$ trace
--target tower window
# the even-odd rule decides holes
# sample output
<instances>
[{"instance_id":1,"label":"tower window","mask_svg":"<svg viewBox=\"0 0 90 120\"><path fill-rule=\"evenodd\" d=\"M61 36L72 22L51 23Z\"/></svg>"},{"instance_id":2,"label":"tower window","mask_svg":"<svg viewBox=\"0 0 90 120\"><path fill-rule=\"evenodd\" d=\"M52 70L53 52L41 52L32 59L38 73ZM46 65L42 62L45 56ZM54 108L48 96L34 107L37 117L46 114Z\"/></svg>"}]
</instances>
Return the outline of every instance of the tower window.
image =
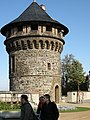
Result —
<instances>
[{"instance_id":1,"label":"tower window","mask_svg":"<svg viewBox=\"0 0 90 120\"><path fill-rule=\"evenodd\" d=\"M51 65L52 64L48 63L48 70L51 70Z\"/></svg>"},{"instance_id":2,"label":"tower window","mask_svg":"<svg viewBox=\"0 0 90 120\"><path fill-rule=\"evenodd\" d=\"M52 40L51 45L51 50L55 49L54 48L54 42Z\"/></svg>"},{"instance_id":3,"label":"tower window","mask_svg":"<svg viewBox=\"0 0 90 120\"><path fill-rule=\"evenodd\" d=\"M22 48L24 51L24 41L21 41Z\"/></svg>"},{"instance_id":4,"label":"tower window","mask_svg":"<svg viewBox=\"0 0 90 120\"><path fill-rule=\"evenodd\" d=\"M16 41L16 45L18 49L18 41Z\"/></svg>"},{"instance_id":5,"label":"tower window","mask_svg":"<svg viewBox=\"0 0 90 120\"><path fill-rule=\"evenodd\" d=\"M33 41L34 45L34 48L36 48L36 40Z\"/></svg>"},{"instance_id":6,"label":"tower window","mask_svg":"<svg viewBox=\"0 0 90 120\"><path fill-rule=\"evenodd\" d=\"M41 40L39 41L41 49L43 49L43 41Z\"/></svg>"},{"instance_id":7,"label":"tower window","mask_svg":"<svg viewBox=\"0 0 90 120\"><path fill-rule=\"evenodd\" d=\"M11 71L14 72L15 72L15 56L11 56Z\"/></svg>"},{"instance_id":8,"label":"tower window","mask_svg":"<svg viewBox=\"0 0 90 120\"><path fill-rule=\"evenodd\" d=\"M52 31L52 27L50 26L46 26L46 31Z\"/></svg>"},{"instance_id":9,"label":"tower window","mask_svg":"<svg viewBox=\"0 0 90 120\"><path fill-rule=\"evenodd\" d=\"M31 30L38 30L38 25L36 24L32 24L31 26Z\"/></svg>"},{"instance_id":10,"label":"tower window","mask_svg":"<svg viewBox=\"0 0 90 120\"><path fill-rule=\"evenodd\" d=\"M46 49L49 49L50 47L49 41L45 41L46 45Z\"/></svg>"},{"instance_id":11,"label":"tower window","mask_svg":"<svg viewBox=\"0 0 90 120\"><path fill-rule=\"evenodd\" d=\"M22 31L23 29L23 27L19 25L18 28L18 32Z\"/></svg>"},{"instance_id":12,"label":"tower window","mask_svg":"<svg viewBox=\"0 0 90 120\"><path fill-rule=\"evenodd\" d=\"M58 33L60 33L61 29L58 29Z\"/></svg>"},{"instance_id":13,"label":"tower window","mask_svg":"<svg viewBox=\"0 0 90 120\"><path fill-rule=\"evenodd\" d=\"M41 26L41 31L43 34L43 26Z\"/></svg>"},{"instance_id":14,"label":"tower window","mask_svg":"<svg viewBox=\"0 0 90 120\"><path fill-rule=\"evenodd\" d=\"M28 48L30 48L30 41L28 39L27 42Z\"/></svg>"},{"instance_id":15,"label":"tower window","mask_svg":"<svg viewBox=\"0 0 90 120\"><path fill-rule=\"evenodd\" d=\"M28 31L28 26L26 24L26 34Z\"/></svg>"}]
</instances>

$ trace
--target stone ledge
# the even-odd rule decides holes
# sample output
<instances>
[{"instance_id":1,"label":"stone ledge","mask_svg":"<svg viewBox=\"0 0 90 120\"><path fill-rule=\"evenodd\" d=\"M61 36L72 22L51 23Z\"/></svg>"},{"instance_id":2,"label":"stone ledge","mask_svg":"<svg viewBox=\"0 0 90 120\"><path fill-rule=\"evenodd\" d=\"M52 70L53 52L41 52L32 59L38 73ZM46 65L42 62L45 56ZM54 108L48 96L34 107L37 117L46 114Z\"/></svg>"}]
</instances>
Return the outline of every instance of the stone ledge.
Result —
<instances>
[{"instance_id":1,"label":"stone ledge","mask_svg":"<svg viewBox=\"0 0 90 120\"><path fill-rule=\"evenodd\" d=\"M20 112L16 111L0 111L0 120L20 120Z\"/></svg>"},{"instance_id":2,"label":"stone ledge","mask_svg":"<svg viewBox=\"0 0 90 120\"><path fill-rule=\"evenodd\" d=\"M74 106L68 105L58 105L57 107L59 108L57 109L61 111L62 110L68 111L66 110L73 110L78 109Z\"/></svg>"}]
</instances>

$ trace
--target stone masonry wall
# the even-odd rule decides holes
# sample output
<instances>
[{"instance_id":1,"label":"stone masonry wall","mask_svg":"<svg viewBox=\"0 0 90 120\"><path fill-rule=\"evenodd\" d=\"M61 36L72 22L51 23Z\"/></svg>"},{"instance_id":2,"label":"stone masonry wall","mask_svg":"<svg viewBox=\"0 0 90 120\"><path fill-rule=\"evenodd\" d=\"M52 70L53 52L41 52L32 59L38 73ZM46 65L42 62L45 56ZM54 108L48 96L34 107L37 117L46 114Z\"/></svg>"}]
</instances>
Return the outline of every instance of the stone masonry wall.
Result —
<instances>
[{"instance_id":1,"label":"stone masonry wall","mask_svg":"<svg viewBox=\"0 0 90 120\"><path fill-rule=\"evenodd\" d=\"M48 47L47 44L45 46L45 41L47 41L47 39L45 38L43 38L43 42L42 44L38 43L40 42L40 38L36 37L38 38L34 38L18 39L18 45L15 51L10 52L9 57L9 70L10 86L10 90L15 91L20 91L25 92L36 91L36 92L38 91L41 95L47 93L51 94L52 98L53 99L55 100L55 92L55 86L58 86L59 90L59 93L61 93L61 75L61 68L60 53L62 49L62 43L59 40L48 38ZM27 48L30 46L26 44L28 39L30 42L34 40L34 41L37 40L36 43L37 41L36 46L34 42L33 43L31 49ZM14 67L15 71L13 73L12 70L12 61L11 59L13 55L14 57ZM19 49L23 47L22 45L21 47L20 41L22 41L23 39L25 48L24 50L20 49L22 50ZM51 43L52 41L54 44L53 46ZM58 45L56 44L54 43L58 43ZM59 46L60 44L61 46ZM56 45L58 46L55 46Z\"/></svg>"}]
</instances>

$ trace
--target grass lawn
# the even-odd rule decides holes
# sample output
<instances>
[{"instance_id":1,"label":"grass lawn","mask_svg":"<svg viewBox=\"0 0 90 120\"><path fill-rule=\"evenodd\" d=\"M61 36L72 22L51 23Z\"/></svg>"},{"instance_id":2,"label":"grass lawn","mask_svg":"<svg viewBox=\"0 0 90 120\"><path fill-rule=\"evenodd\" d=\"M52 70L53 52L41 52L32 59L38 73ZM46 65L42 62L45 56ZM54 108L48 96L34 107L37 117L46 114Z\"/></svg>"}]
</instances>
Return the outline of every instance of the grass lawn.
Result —
<instances>
[{"instance_id":1,"label":"grass lawn","mask_svg":"<svg viewBox=\"0 0 90 120\"><path fill-rule=\"evenodd\" d=\"M74 110L63 110L59 111L62 113L63 112L79 112L86 111L90 110L90 108L80 107L76 107L76 109Z\"/></svg>"}]
</instances>

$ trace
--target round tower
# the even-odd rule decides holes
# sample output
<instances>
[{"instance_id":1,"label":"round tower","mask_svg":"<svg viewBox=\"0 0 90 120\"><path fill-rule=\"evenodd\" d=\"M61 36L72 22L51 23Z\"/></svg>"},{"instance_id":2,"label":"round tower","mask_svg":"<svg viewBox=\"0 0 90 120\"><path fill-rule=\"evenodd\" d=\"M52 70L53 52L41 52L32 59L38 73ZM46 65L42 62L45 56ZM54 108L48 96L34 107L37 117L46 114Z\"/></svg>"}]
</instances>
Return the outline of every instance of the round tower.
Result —
<instances>
[{"instance_id":1,"label":"round tower","mask_svg":"<svg viewBox=\"0 0 90 120\"><path fill-rule=\"evenodd\" d=\"M1 30L1 33L7 38L4 42L7 51L9 55L9 72L10 86L10 90L13 91L31 92L35 91L39 92L40 95L47 93L51 95L52 100L56 101L57 103L60 101L61 93L61 64L60 55L63 49L64 41L63 37L68 33L68 28L63 25L57 21L52 19L46 12L46 11L41 8L36 2L32 2L32 4L17 18L8 24L4 26Z\"/></svg>"}]
</instances>

